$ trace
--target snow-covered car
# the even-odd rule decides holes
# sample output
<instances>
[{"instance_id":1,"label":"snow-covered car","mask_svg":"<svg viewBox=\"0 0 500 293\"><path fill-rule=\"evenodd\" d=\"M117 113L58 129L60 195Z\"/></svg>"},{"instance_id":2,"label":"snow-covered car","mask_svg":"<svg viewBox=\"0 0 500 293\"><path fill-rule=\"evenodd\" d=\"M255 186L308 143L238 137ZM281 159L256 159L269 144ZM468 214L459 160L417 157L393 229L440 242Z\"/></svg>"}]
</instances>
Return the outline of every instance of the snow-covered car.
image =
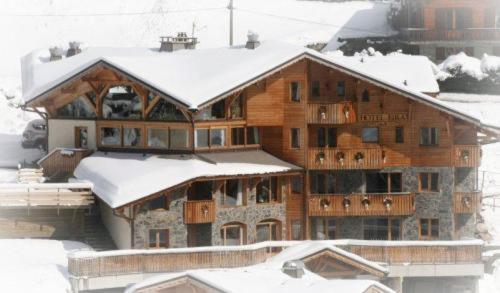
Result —
<instances>
[{"instance_id":1,"label":"snow-covered car","mask_svg":"<svg viewBox=\"0 0 500 293\"><path fill-rule=\"evenodd\" d=\"M41 119L36 119L29 122L24 131L22 137L23 135L22 144L23 148L45 148L46 143L47 139L47 126L45 120Z\"/></svg>"}]
</instances>

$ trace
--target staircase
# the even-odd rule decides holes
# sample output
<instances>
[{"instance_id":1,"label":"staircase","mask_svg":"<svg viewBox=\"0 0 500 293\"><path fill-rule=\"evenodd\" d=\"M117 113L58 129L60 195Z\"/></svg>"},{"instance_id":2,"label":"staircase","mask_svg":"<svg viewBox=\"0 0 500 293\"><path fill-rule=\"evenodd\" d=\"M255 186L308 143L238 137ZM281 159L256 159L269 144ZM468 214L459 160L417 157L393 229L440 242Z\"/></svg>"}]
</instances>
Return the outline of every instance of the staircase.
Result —
<instances>
[{"instance_id":1,"label":"staircase","mask_svg":"<svg viewBox=\"0 0 500 293\"><path fill-rule=\"evenodd\" d=\"M98 209L93 209L92 211L93 213L89 215L85 215L84 222L84 227L81 239L78 239L78 241L85 243L90 246L96 251L115 250L117 249L112 239L103 223L99 214L94 212Z\"/></svg>"}]
</instances>

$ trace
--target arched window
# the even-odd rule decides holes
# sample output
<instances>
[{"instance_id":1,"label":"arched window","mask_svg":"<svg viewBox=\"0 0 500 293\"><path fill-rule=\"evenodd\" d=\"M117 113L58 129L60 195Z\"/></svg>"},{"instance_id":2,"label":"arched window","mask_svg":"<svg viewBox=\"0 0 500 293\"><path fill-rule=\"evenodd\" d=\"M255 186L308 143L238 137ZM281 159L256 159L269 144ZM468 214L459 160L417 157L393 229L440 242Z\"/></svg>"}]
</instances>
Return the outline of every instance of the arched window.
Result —
<instances>
[{"instance_id":1,"label":"arched window","mask_svg":"<svg viewBox=\"0 0 500 293\"><path fill-rule=\"evenodd\" d=\"M369 102L370 100L370 95L368 90L364 90L362 94L362 101L365 102Z\"/></svg>"},{"instance_id":2,"label":"arched window","mask_svg":"<svg viewBox=\"0 0 500 293\"><path fill-rule=\"evenodd\" d=\"M140 96L136 94L131 86L125 86L121 85L110 88L107 93L103 100L102 107L103 118L108 119L142 119L142 100Z\"/></svg>"},{"instance_id":3,"label":"arched window","mask_svg":"<svg viewBox=\"0 0 500 293\"><path fill-rule=\"evenodd\" d=\"M257 226L257 242L282 240L281 239L281 222L277 220L273 219L267 219L269 220L264 220L258 223Z\"/></svg>"},{"instance_id":4,"label":"arched window","mask_svg":"<svg viewBox=\"0 0 500 293\"><path fill-rule=\"evenodd\" d=\"M93 107L89 101L87 97L79 96L71 102L57 109L57 117L62 118L93 118L96 116Z\"/></svg>"},{"instance_id":5,"label":"arched window","mask_svg":"<svg viewBox=\"0 0 500 293\"><path fill-rule=\"evenodd\" d=\"M246 225L238 222L232 222L222 226L220 230L221 236L221 243L226 246L233 245L242 245L246 244Z\"/></svg>"}]
</instances>

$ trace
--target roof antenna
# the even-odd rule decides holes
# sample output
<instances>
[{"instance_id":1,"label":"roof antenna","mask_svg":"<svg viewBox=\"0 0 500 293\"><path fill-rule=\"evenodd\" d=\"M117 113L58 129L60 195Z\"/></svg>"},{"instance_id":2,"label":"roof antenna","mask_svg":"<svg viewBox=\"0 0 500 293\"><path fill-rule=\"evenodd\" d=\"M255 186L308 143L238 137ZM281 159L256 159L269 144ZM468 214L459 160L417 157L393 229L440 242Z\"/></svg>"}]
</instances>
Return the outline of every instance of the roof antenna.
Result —
<instances>
[{"instance_id":1,"label":"roof antenna","mask_svg":"<svg viewBox=\"0 0 500 293\"><path fill-rule=\"evenodd\" d=\"M403 82L405 86L408 86L408 84L407 80L403 80L405 81Z\"/></svg>"}]
</instances>

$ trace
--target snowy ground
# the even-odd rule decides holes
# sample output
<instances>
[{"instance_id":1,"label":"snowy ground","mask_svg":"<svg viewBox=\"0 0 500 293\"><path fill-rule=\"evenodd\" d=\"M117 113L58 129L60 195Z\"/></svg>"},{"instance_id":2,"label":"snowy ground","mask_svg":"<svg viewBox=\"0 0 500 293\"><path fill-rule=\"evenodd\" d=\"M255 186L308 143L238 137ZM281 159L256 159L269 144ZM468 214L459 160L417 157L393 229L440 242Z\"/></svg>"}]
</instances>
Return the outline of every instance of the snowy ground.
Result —
<instances>
[{"instance_id":1,"label":"snowy ground","mask_svg":"<svg viewBox=\"0 0 500 293\"><path fill-rule=\"evenodd\" d=\"M7 239L5 240L0 240L0 258L2 265L0 265L0 284L2 292L19 293L35 292L44 293L64 293L69 292L70 288L67 274L67 253L74 250L81 249L90 249L87 245L78 242L68 241L42 240L29 240L25 239L13 240Z\"/></svg>"}]
</instances>

